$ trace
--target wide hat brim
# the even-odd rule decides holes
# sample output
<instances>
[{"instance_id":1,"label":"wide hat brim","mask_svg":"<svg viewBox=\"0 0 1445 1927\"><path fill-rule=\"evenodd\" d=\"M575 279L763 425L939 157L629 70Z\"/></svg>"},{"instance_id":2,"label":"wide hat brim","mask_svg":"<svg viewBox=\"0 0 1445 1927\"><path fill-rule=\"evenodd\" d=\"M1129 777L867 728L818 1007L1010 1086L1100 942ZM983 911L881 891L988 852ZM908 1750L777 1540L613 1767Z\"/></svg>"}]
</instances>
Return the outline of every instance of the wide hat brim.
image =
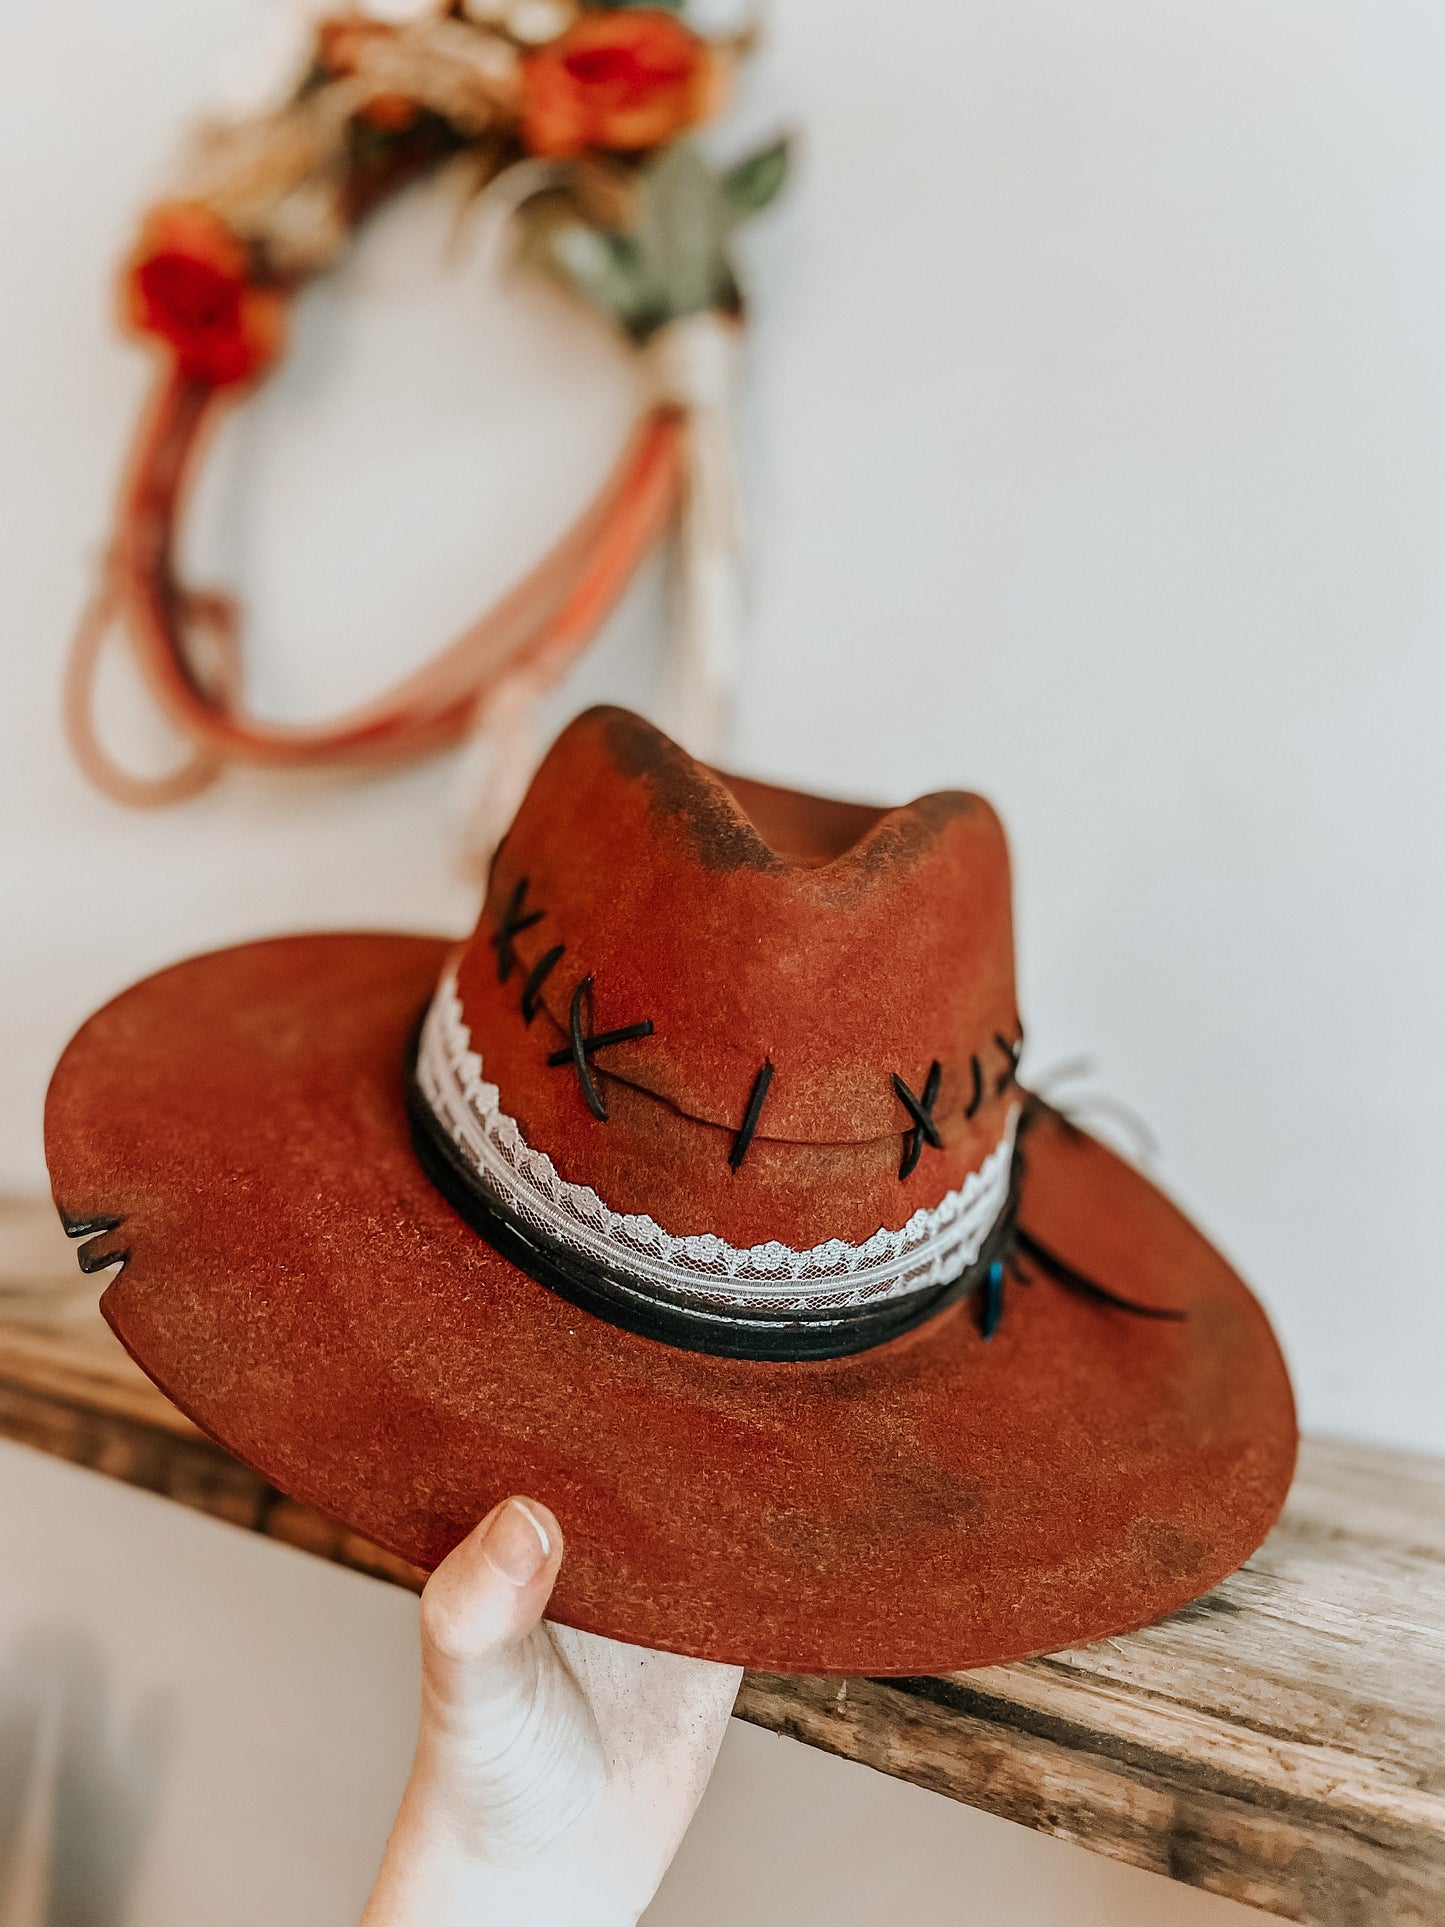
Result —
<instances>
[{"instance_id":1,"label":"wide hat brim","mask_svg":"<svg viewBox=\"0 0 1445 1927\"><path fill-rule=\"evenodd\" d=\"M559 1622L641 1645L779 1671L932 1674L999 1662L1137 1627L1198 1596L1248 1558L1278 1514L1292 1475L1297 1435L1288 1378L1266 1319L1242 1281L1159 1191L1099 1144L1046 1111L1028 1134L1019 1222L1081 1270L1140 1302L1187 1311L1179 1324L1130 1316L1045 1280L1011 1288L1005 1317L989 1341L967 1301L873 1351L831 1360L779 1364L702 1355L630 1333L573 1306L496 1254L435 1190L419 1166L406 1121L406 1050L449 948L440 938L345 933L255 943L184 963L132 988L84 1025L56 1070L46 1112L54 1195L89 1265L125 1254L102 1308L125 1347L186 1415L279 1488L421 1567L432 1567L505 1494L542 1499L563 1522L568 1550L550 1612Z\"/></svg>"}]
</instances>

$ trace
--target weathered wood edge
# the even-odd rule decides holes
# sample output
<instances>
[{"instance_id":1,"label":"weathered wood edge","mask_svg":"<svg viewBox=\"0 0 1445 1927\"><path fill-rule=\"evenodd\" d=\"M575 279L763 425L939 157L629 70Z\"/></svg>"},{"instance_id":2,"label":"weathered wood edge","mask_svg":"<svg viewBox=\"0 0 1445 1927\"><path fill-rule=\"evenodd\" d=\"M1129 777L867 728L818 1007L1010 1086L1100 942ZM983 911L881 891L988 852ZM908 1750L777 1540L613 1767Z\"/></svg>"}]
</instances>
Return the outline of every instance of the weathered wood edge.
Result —
<instances>
[{"instance_id":1,"label":"weathered wood edge","mask_svg":"<svg viewBox=\"0 0 1445 1927\"><path fill-rule=\"evenodd\" d=\"M1343 1814L1324 1801L1295 1799L1255 1778L1212 1773L1198 1763L1030 1704L1038 1693L1008 1691L1015 1668L943 1680L847 1680L747 1674L735 1710L741 1719L1122 1861L1303 1923L1327 1927L1437 1927L1445 1917L1445 1836L1431 1828L1393 1825L1379 1815ZM97 1367L63 1339L14 1341L9 1331L0 1336L0 1434L375 1578L419 1590L424 1575L321 1515L288 1499L191 1428L126 1361ZM1020 1690L1028 1687L1028 1667L1017 1669Z\"/></svg>"},{"instance_id":2,"label":"weathered wood edge","mask_svg":"<svg viewBox=\"0 0 1445 1927\"><path fill-rule=\"evenodd\" d=\"M737 1717L1098 1853L1312 1927L1438 1927L1445 1918L1445 1851L1412 1829L1375 1826L1368 1837L1354 1832L1327 1810L1292 1811L1254 1784L1211 1784L1195 1775L1192 1763L1139 1749L1100 1745L1098 1734L1023 1719L1016 1704L984 1697L973 1712L920 1695L917 1682L813 1679L749 1673L735 1709Z\"/></svg>"},{"instance_id":3,"label":"weathered wood edge","mask_svg":"<svg viewBox=\"0 0 1445 1927\"><path fill-rule=\"evenodd\" d=\"M205 1437L139 1370L113 1339L107 1346L77 1340L67 1334L0 1323L0 1381L54 1398L79 1410L93 1410L137 1421L160 1431L195 1440Z\"/></svg>"},{"instance_id":4,"label":"weathered wood edge","mask_svg":"<svg viewBox=\"0 0 1445 1927\"><path fill-rule=\"evenodd\" d=\"M0 1437L28 1446L361 1573L420 1592L426 1574L314 1510L295 1503L181 1419L184 1433L100 1404L82 1403L12 1381L0 1364Z\"/></svg>"}]
</instances>

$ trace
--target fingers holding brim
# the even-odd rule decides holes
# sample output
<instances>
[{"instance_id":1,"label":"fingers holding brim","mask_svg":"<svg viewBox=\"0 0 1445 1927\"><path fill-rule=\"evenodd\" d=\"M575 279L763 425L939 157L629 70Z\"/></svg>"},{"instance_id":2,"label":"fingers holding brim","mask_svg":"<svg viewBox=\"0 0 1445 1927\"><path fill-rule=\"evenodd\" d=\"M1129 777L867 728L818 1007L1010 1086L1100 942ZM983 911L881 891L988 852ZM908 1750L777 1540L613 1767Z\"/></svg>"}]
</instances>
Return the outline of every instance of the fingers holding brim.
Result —
<instances>
[{"instance_id":1,"label":"fingers holding brim","mask_svg":"<svg viewBox=\"0 0 1445 1927\"><path fill-rule=\"evenodd\" d=\"M465 1662L480 1659L530 1631L540 1619L556 1579L563 1552L562 1532L552 1512L537 1501L513 1496L499 1503L445 1558L429 1579L422 1597L422 1631L429 1654L442 1661Z\"/></svg>"}]
</instances>

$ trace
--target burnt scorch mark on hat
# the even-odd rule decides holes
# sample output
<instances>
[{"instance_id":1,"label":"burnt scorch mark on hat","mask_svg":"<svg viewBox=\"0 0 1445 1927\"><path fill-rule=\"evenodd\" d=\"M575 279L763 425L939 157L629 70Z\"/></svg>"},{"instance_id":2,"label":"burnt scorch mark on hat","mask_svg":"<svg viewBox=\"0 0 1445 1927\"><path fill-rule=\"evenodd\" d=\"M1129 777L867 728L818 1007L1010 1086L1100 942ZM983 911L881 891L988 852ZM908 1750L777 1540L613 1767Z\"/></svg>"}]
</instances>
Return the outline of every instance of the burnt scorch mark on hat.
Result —
<instances>
[{"instance_id":1,"label":"burnt scorch mark on hat","mask_svg":"<svg viewBox=\"0 0 1445 1927\"><path fill-rule=\"evenodd\" d=\"M111 1216L73 1217L57 1204L57 1210L65 1235L73 1241L86 1240L76 1252L78 1266L83 1274L90 1275L114 1265L128 1263L131 1254L128 1247L117 1247L108 1241L108 1235L121 1227L125 1219Z\"/></svg>"},{"instance_id":2,"label":"burnt scorch mark on hat","mask_svg":"<svg viewBox=\"0 0 1445 1927\"><path fill-rule=\"evenodd\" d=\"M980 798L966 792L946 791L931 793L887 813L875 832L858 845L856 856L863 874L909 865L922 857L946 828L959 817L970 816L988 807Z\"/></svg>"},{"instance_id":3,"label":"burnt scorch mark on hat","mask_svg":"<svg viewBox=\"0 0 1445 1927\"><path fill-rule=\"evenodd\" d=\"M518 880L490 941L497 954L499 982L506 984L518 960L514 941L516 936L540 922L546 913L540 907L527 912L524 908L529 879L524 876Z\"/></svg>"},{"instance_id":4,"label":"burnt scorch mark on hat","mask_svg":"<svg viewBox=\"0 0 1445 1927\"><path fill-rule=\"evenodd\" d=\"M896 1095L914 1119L913 1128L904 1134L904 1144L898 1173L900 1181L907 1179L916 1167L925 1141L935 1148L942 1149L942 1139L933 1116L942 1082L941 1063L935 1059L931 1065L921 1098L914 1093L902 1077L896 1072L892 1074L892 1085Z\"/></svg>"},{"instance_id":5,"label":"burnt scorch mark on hat","mask_svg":"<svg viewBox=\"0 0 1445 1927\"><path fill-rule=\"evenodd\" d=\"M774 1065L766 1060L755 1077L743 1120L729 1153L728 1162L734 1173L740 1168L751 1145L774 1074Z\"/></svg>"},{"instance_id":6,"label":"burnt scorch mark on hat","mask_svg":"<svg viewBox=\"0 0 1445 1927\"><path fill-rule=\"evenodd\" d=\"M726 777L699 764L646 721L626 711L603 709L594 713L602 723L605 746L620 774L648 784L651 810L684 826L699 862L718 873L750 869L764 874L785 875L795 866L775 850L748 815L746 805L733 792ZM952 820L988 809L981 799L963 792L937 792L892 810L871 811L875 824L845 845L850 867L837 881L857 885L877 872L908 865L922 856Z\"/></svg>"},{"instance_id":7,"label":"burnt scorch mark on hat","mask_svg":"<svg viewBox=\"0 0 1445 1927\"><path fill-rule=\"evenodd\" d=\"M784 874L790 866L770 848L716 775L705 770L674 743L641 718L622 710L599 710L606 748L620 774L647 783L652 811L679 821L687 832L698 860L709 870L725 872L749 869L763 873Z\"/></svg>"},{"instance_id":8,"label":"burnt scorch mark on hat","mask_svg":"<svg viewBox=\"0 0 1445 1927\"><path fill-rule=\"evenodd\" d=\"M1165 1579L1188 1582L1208 1569L1212 1562L1209 1545L1199 1535L1169 1520L1141 1518L1131 1522L1130 1539L1155 1572Z\"/></svg>"},{"instance_id":9,"label":"burnt scorch mark on hat","mask_svg":"<svg viewBox=\"0 0 1445 1927\"><path fill-rule=\"evenodd\" d=\"M578 982L571 999L569 1014L569 1043L548 1055L547 1063L551 1068L571 1064L576 1071L583 1096L593 1116L600 1122L608 1121L608 1110L592 1076L589 1058L598 1051L652 1035L655 1027L649 1018L600 1033L584 1034L582 1020L583 1005L590 1002L593 978L590 974Z\"/></svg>"}]
</instances>

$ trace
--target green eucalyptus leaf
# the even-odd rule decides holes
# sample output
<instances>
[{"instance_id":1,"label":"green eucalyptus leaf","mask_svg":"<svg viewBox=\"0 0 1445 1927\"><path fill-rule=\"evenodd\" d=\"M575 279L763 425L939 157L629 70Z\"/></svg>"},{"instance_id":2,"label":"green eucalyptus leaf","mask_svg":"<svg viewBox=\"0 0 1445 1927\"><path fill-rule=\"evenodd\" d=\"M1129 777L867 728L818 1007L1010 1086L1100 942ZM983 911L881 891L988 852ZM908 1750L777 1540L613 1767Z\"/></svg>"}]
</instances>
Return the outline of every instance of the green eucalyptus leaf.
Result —
<instances>
[{"instance_id":1,"label":"green eucalyptus leaf","mask_svg":"<svg viewBox=\"0 0 1445 1927\"><path fill-rule=\"evenodd\" d=\"M697 145L687 140L667 144L639 164L633 177L632 218L625 231L600 226L567 197L557 195L538 205L529 223L525 254L619 323L634 339L642 341L669 322L716 308L729 313L741 313L742 297L729 251L730 236L741 220L773 199L787 174L787 142L781 139L723 173L711 166Z\"/></svg>"},{"instance_id":2,"label":"green eucalyptus leaf","mask_svg":"<svg viewBox=\"0 0 1445 1927\"><path fill-rule=\"evenodd\" d=\"M674 318L710 307L733 221L718 178L692 143L678 142L664 150L643 170L636 237L651 282L658 288L668 314Z\"/></svg>"},{"instance_id":3,"label":"green eucalyptus leaf","mask_svg":"<svg viewBox=\"0 0 1445 1927\"><path fill-rule=\"evenodd\" d=\"M735 219L740 220L763 209L777 196L784 184L788 173L790 150L788 138L783 137L730 168L722 178L722 191Z\"/></svg>"},{"instance_id":4,"label":"green eucalyptus leaf","mask_svg":"<svg viewBox=\"0 0 1445 1927\"><path fill-rule=\"evenodd\" d=\"M587 299L627 325L636 309L645 304L644 272L635 247L628 236L610 233L581 222L566 222L554 226L545 239L551 267Z\"/></svg>"}]
</instances>

